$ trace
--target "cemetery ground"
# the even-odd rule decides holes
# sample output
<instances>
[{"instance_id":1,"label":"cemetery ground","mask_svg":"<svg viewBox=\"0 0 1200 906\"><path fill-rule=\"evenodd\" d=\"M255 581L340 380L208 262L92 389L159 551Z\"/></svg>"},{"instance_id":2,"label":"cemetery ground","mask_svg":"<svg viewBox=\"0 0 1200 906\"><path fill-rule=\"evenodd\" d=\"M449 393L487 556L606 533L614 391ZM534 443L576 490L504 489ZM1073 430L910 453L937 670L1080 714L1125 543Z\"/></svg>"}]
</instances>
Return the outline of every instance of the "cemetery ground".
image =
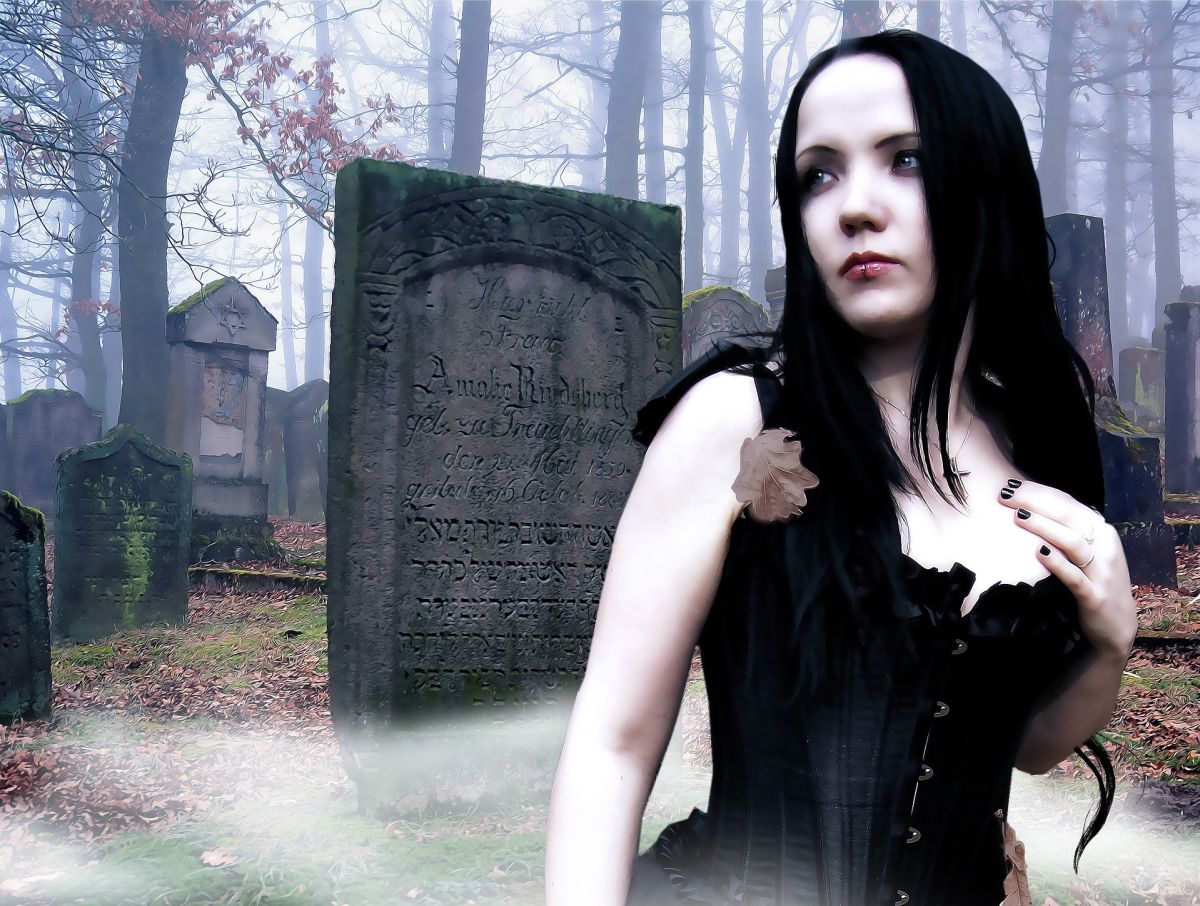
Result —
<instances>
[{"instance_id":1,"label":"cemetery ground","mask_svg":"<svg viewBox=\"0 0 1200 906\"><path fill-rule=\"evenodd\" d=\"M361 816L330 725L323 598L324 527L275 521L287 558L268 564L217 564L244 570L231 584L194 572L187 628L142 630L53 649L54 718L0 728L0 903L5 904L366 904L540 904L550 776L529 787L525 802L499 802L463 778L410 797L405 808L380 819ZM1034 904L1197 904L1200 895L1200 643L1175 637L1200 633L1200 552L1180 547L1180 591L1138 586L1143 630L1164 636L1139 643L1126 669L1116 716L1105 735L1118 777L1117 799L1107 825L1085 851L1077 878L1070 869L1073 850L1097 794L1093 775L1075 755L1044 777L1014 773L1009 819L1026 848ZM704 691L697 661L684 699L684 758L669 751L643 820L640 848L646 848L666 824L706 805L709 768ZM282 571L308 579L270 577Z\"/></svg>"}]
</instances>

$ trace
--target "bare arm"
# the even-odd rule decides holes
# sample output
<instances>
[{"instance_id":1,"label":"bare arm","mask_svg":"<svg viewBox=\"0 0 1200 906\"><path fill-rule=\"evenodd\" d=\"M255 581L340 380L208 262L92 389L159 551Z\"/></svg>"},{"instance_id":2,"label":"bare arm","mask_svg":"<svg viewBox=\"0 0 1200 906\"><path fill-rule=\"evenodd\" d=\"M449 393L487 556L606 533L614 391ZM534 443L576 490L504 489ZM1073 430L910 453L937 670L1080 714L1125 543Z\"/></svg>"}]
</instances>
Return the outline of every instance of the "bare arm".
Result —
<instances>
[{"instance_id":1,"label":"bare arm","mask_svg":"<svg viewBox=\"0 0 1200 906\"><path fill-rule=\"evenodd\" d=\"M645 806L679 710L692 654L717 586L728 545L730 529L740 507L731 488L738 470L741 441L761 431L762 421L753 378L719 372L698 382L674 407L651 442L617 527L603 586L586 671L572 711L551 795L546 852L547 906L624 906Z\"/></svg>"},{"instance_id":2,"label":"bare arm","mask_svg":"<svg viewBox=\"0 0 1200 906\"><path fill-rule=\"evenodd\" d=\"M1076 747L1107 726L1115 709L1122 676L1133 642L1133 637L1125 648L1095 650L1088 654L1085 669L1077 675L1073 682L1052 699L1040 706L1025 732L1015 763L1016 768L1029 774L1043 774L1068 757Z\"/></svg>"}]
</instances>

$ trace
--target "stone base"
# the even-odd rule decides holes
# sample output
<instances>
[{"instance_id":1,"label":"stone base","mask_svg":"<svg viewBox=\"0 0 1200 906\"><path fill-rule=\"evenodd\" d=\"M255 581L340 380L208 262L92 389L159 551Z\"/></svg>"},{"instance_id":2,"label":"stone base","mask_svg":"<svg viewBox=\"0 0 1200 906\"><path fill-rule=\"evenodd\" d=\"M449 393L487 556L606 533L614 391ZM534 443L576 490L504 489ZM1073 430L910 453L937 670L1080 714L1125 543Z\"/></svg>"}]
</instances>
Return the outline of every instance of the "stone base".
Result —
<instances>
[{"instance_id":1,"label":"stone base","mask_svg":"<svg viewBox=\"0 0 1200 906\"><path fill-rule=\"evenodd\" d=\"M199 512L193 512L190 563L267 560L283 558L285 550L273 539L273 527L265 517L238 517Z\"/></svg>"},{"instance_id":2,"label":"stone base","mask_svg":"<svg viewBox=\"0 0 1200 906\"><path fill-rule=\"evenodd\" d=\"M199 476L193 479L192 507L195 512L214 515L265 519L268 509L268 486L260 481Z\"/></svg>"},{"instance_id":3,"label":"stone base","mask_svg":"<svg viewBox=\"0 0 1200 906\"><path fill-rule=\"evenodd\" d=\"M349 740L339 733L343 762L357 787L359 814L387 819L402 817L417 819L468 813L512 813L519 805L544 809L547 805L565 734L565 716L549 721L491 722L484 720L463 724L439 724L392 731L383 738Z\"/></svg>"}]
</instances>

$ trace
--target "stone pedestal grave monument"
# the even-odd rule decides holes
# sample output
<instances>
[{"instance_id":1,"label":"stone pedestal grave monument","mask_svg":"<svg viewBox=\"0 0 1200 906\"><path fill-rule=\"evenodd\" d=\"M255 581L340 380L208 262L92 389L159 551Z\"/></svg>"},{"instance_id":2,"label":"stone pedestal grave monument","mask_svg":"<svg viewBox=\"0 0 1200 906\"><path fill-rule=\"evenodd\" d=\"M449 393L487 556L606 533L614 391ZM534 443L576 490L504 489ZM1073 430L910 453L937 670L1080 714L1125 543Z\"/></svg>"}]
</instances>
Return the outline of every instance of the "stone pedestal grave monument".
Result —
<instances>
[{"instance_id":1,"label":"stone pedestal grave monument","mask_svg":"<svg viewBox=\"0 0 1200 906\"><path fill-rule=\"evenodd\" d=\"M150 625L186 625L191 514L192 469L189 457L157 445L128 425L118 424L98 442L66 452L56 460L56 505L59 517L54 529L55 549L52 625L54 638L89 642L121 630Z\"/></svg>"},{"instance_id":2,"label":"stone pedestal grave monument","mask_svg":"<svg viewBox=\"0 0 1200 906\"><path fill-rule=\"evenodd\" d=\"M423 782L430 764L449 785L456 775L496 796L506 789L547 801L571 703L583 673L613 534L644 451L630 437L636 410L679 366L681 220L677 208L360 159L338 173L329 414L328 600L330 693L333 719L364 808L402 800Z\"/></svg>"},{"instance_id":3,"label":"stone pedestal grave monument","mask_svg":"<svg viewBox=\"0 0 1200 906\"><path fill-rule=\"evenodd\" d=\"M769 315L762 305L747 295L729 286L711 286L686 294L683 299L682 328L682 354L684 367L713 348L717 340L728 338L742 346L766 346L771 337L744 336L758 332L767 332L771 330Z\"/></svg>"},{"instance_id":4,"label":"stone pedestal grave monument","mask_svg":"<svg viewBox=\"0 0 1200 906\"><path fill-rule=\"evenodd\" d=\"M1095 384L1097 430L1104 472L1105 494L1104 518L1120 532L1133 583L1153 583L1174 588L1177 580L1173 529L1164 522L1163 493L1164 489L1158 440L1130 421L1119 403L1114 382L1103 222L1100 218L1076 214L1061 214L1046 218L1047 231L1056 251L1051 277L1056 305L1066 337L1085 360Z\"/></svg>"},{"instance_id":5,"label":"stone pedestal grave monument","mask_svg":"<svg viewBox=\"0 0 1200 906\"><path fill-rule=\"evenodd\" d=\"M47 719L51 716L52 693L49 614L47 606L47 582L45 558L45 523L40 511L24 506L10 493L0 490L0 725L24 719Z\"/></svg>"},{"instance_id":6,"label":"stone pedestal grave monument","mask_svg":"<svg viewBox=\"0 0 1200 906\"><path fill-rule=\"evenodd\" d=\"M283 426L289 518L309 522L322 522L325 518L327 477L327 420L318 414L328 410L329 386L326 381L317 379L306 383L288 392L288 411Z\"/></svg>"},{"instance_id":7,"label":"stone pedestal grave monument","mask_svg":"<svg viewBox=\"0 0 1200 906\"><path fill-rule=\"evenodd\" d=\"M167 446L189 454L194 469L192 559L228 559L273 553L272 530L267 518L267 486L262 477L268 355L276 346L277 321L245 287L233 277L212 282L168 312L166 325L170 362Z\"/></svg>"},{"instance_id":8,"label":"stone pedestal grave monument","mask_svg":"<svg viewBox=\"0 0 1200 906\"><path fill-rule=\"evenodd\" d=\"M16 496L24 505L34 507L43 513L48 527L54 523L54 459L64 451L96 440L101 436L102 415L87 406L82 395L74 391L54 389L33 389L7 403L6 441L0 448L7 460L0 468L0 474L6 482L3 488Z\"/></svg>"}]
</instances>

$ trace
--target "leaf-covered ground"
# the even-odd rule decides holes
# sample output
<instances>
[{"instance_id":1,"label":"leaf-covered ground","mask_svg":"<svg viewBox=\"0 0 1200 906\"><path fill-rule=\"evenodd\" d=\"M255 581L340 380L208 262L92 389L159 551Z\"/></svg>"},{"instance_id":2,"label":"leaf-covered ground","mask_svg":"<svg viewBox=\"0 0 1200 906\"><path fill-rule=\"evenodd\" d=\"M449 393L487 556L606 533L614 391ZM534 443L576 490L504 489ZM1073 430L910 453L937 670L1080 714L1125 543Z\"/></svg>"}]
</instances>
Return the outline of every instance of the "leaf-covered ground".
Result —
<instances>
[{"instance_id":1,"label":"leaf-covered ground","mask_svg":"<svg viewBox=\"0 0 1200 906\"><path fill-rule=\"evenodd\" d=\"M191 595L189 627L120 634L93 644L54 648L55 718L0 729L0 904L235 903L305 904L476 903L541 904L547 786L523 802L500 807L469 782L434 789L389 823L362 817L330 725L326 678L324 597L298 590L263 593L195 589ZM1075 756L1042 778L1015 773L1009 819L1026 845L1035 904L1200 904L1200 704L1195 643L1175 642L1134 650L1107 743L1118 773L1118 797L1108 824L1083 854L1078 878L1071 873L1072 852L1097 794L1091 772ZM706 805L709 770L705 701L698 661L684 700L684 752L669 751L643 820L641 846L648 846L664 825ZM1200 565L1195 550L1180 549L1180 592L1138 587L1143 627L1197 631L1196 607L1188 602L1200 589ZM280 522L275 534L290 556L263 569L321 574L324 554L323 527Z\"/></svg>"}]
</instances>

